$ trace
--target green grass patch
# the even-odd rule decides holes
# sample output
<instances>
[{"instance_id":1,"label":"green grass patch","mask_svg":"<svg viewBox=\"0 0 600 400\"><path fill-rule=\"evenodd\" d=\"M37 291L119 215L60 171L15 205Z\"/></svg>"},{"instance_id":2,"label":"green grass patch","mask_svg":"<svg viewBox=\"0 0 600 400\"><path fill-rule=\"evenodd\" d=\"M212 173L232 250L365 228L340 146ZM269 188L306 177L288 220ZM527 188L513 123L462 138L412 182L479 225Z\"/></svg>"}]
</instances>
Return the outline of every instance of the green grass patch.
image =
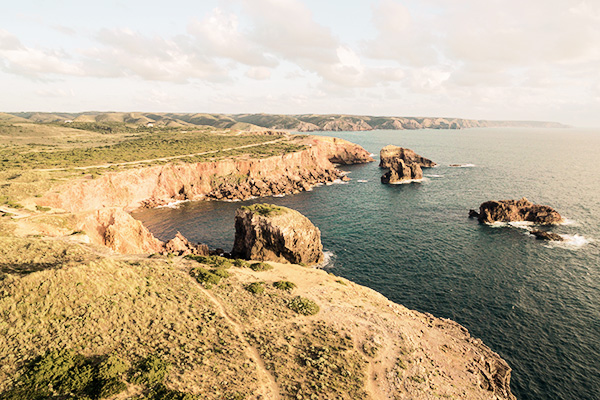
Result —
<instances>
[{"instance_id":1,"label":"green grass patch","mask_svg":"<svg viewBox=\"0 0 600 400\"><path fill-rule=\"evenodd\" d=\"M246 285L245 288L247 291L253 294L260 294L264 293L265 289L264 282L253 282L253 283Z\"/></svg>"},{"instance_id":2,"label":"green grass patch","mask_svg":"<svg viewBox=\"0 0 600 400\"><path fill-rule=\"evenodd\" d=\"M257 262L249 265L249 268L256 272L263 271L271 270L274 268L270 264L262 262Z\"/></svg>"},{"instance_id":3,"label":"green grass patch","mask_svg":"<svg viewBox=\"0 0 600 400\"><path fill-rule=\"evenodd\" d=\"M320 307L313 301L309 299L300 296L296 296L289 301L288 307L294 311L302 315L308 316L317 314L320 310Z\"/></svg>"},{"instance_id":4,"label":"green grass patch","mask_svg":"<svg viewBox=\"0 0 600 400\"><path fill-rule=\"evenodd\" d=\"M278 281L273 283L273 286L278 289L281 290L290 292L298 286L294 283L289 281Z\"/></svg>"},{"instance_id":5,"label":"green grass patch","mask_svg":"<svg viewBox=\"0 0 600 400\"><path fill-rule=\"evenodd\" d=\"M256 204L249 206L242 206L241 209L253 212L266 217L271 217L276 215L280 215L288 211L288 209L284 207L277 206L272 204L260 203L261 204Z\"/></svg>"},{"instance_id":6,"label":"green grass patch","mask_svg":"<svg viewBox=\"0 0 600 400\"><path fill-rule=\"evenodd\" d=\"M204 256L192 255L188 255L184 258L190 259L202 264L213 267L218 268L228 268L235 264L234 262L224 257L216 256Z\"/></svg>"}]
</instances>

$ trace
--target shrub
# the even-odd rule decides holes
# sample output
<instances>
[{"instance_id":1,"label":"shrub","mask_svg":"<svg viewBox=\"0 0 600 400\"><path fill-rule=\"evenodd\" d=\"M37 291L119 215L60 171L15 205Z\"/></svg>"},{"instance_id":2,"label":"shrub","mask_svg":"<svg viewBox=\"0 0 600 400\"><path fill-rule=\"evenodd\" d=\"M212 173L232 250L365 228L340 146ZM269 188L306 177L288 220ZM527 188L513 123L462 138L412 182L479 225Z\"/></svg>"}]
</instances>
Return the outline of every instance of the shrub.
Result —
<instances>
[{"instance_id":1,"label":"shrub","mask_svg":"<svg viewBox=\"0 0 600 400\"><path fill-rule=\"evenodd\" d=\"M243 267L247 266L248 263L244 260L240 259L234 259L232 263L233 263L234 266L239 267Z\"/></svg>"},{"instance_id":2,"label":"shrub","mask_svg":"<svg viewBox=\"0 0 600 400\"><path fill-rule=\"evenodd\" d=\"M127 365L116 356L112 355L101 361L96 358L86 358L70 350L49 351L48 353L36 358L24 367L24 371L13 389L0 395L0 399L23 400L49 398L101 399L120 393L128 387L121 379L127 369Z\"/></svg>"},{"instance_id":3,"label":"shrub","mask_svg":"<svg viewBox=\"0 0 600 400\"><path fill-rule=\"evenodd\" d=\"M318 313L320 309L318 305L313 301L309 299L297 296L292 298L288 304L288 307L294 311L300 314L308 316L309 315L314 315Z\"/></svg>"},{"instance_id":4,"label":"shrub","mask_svg":"<svg viewBox=\"0 0 600 400\"><path fill-rule=\"evenodd\" d=\"M222 268L218 268L210 271L212 273L217 276L221 278L228 278L230 275L228 271L226 269Z\"/></svg>"},{"instance_id":5,"label":"shrub","mask_svg":"<svg viewBox=\"0 0 600 400\"><path fill-rule=\"evenodd\" d=\"M254 271L264 271L273 269L273 267L269 264L262 262L259 262L255 263L250 264L250 266L248 267Z\"/></svg>"},{"instance_id":6,"label":"shrub","mask_svg":"<svg viewBox=\"0 0 600 400\"><path fill-rule=\"evenodd\" d=\"M265 290L263 282L255 282L245 286L245 289L251 293L256 294L262 294Z\"/></svg>"},{"instance_id":7,"label":"shrub","mask_svg":"<svg viewBox=\"0 0 600 400\"><path fill-rule=\"evenodd\" d=\"M211 271L201 267L193 269L190 273L197 281L205 286L205 287L210 288L213 284L215 285L219 283L222 278L221 276L217 275Z\"/></svg>"},{"instance_id":8,"label":"shrub","mask_svg":"<svg viewBox=\"0 0 600 400\"><path fill-rule=\"evenodd\" d=\"M216 256L207 256L191 255L187 255L186 258L196 261L199 263L209 266L212 266L218 268L228 268L232 266L232 261L224 257Z\"/></svg>"},{"instance_id":9,"label":"shrub","mask_svg":"<svg viewBox=\"0 0 600 400\"><path fill-rule=\"evenodd\" d=\"M188 393L185 393L170 389L166 388L165 384L157 384L152 390L149 395L149 400L193 400L198 399L198 397Z\"/></svg>"},{"instance_id":10,"label":"shrub","mask_svg":"<svg viewBox=\"0 0 600 400\"><path fill-rule=\"evenodd\" d=\"M273 283L273 286L278 289L290 292L295 288L296 288L297 285L292 282L286 281L278 281Z\"/></svg>"},{"instance_id":11,"label":"shrub","mask_svg":"<svg viewBox=\"0 0 600 400\"><path fill-rule=\"evenodd\" d=\"M152 386L163 382L170 366L166 361L164 361L155 355L150 355L143 359L138 363L136 372L130 381L135 384L141 385Z\"/></svg>"},{"instance_id":12,"label":"shrub","mask_svg":"<svg viewBox=\"0 0 600 400\"><path fill-rule=\"evenodd\" d=\"M51 208L47 207L36 205L36 210L41 211L50 211L50 209Z\"/></svg>"}]
</instances>

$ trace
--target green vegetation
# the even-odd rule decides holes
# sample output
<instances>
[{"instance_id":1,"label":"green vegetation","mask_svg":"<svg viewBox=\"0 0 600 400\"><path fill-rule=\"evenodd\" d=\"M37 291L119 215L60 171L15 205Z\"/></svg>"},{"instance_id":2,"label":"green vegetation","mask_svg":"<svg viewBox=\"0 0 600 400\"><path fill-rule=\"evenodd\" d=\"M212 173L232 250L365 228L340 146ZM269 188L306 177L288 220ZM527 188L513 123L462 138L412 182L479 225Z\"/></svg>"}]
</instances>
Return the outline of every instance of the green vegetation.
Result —
<instances>
[{"instance_id":1,"label":"green vegetation","mask_svg":"<svg viewBox=\"0 0 600 400\"><path fill-rule=\"evenodd\" d=\"M23 206L15 202L6 196L0 196L0 204L5 205L12 208L18 209L23 208Z\"/></svg>"},{"instance_id":2,"label":"green vegetation","mask_svg":"<svg viewBox=\"0 0 600 400\"><path fill-rule=\"evenodd\" d=\"M300 314L307 316L314 315L318 313L320 309L318 305L313 301L309 299L300 296L296 296L289 301L288 306L290 309Z\"/></svg>"},{"instance_id":3,"label":"green vegetation","mask_svg":"<svg viewBox=\"0 0 600 400\"><path fill-rule=\"evenodd\" d=\"M192 255L188 255L184 258L190 259L202 264L216 268L229 268L235 263L230 260L224 257L216 256L204 256Z\"/></svg>"},{"instance_id":4,"label":"green vegetation","mask_svg":"<svg viewBox=\"0 0 600 400\"><path fill-rule=\"evenodd\" d=\"M249 265L249 268L256 272L263 271L272 270L273 268L274 267L269 264L264 262L257 262Z\"/></svg>"},{"instance_id":5,"label":"green vegetation","mask_svg":"<svg viewBox=\"0 0 600 400\"><path fill-rule=\"evenodd\" d=\"M195 278L199 283L203 284L206 288L210 288L214 285L220 284L221 279L229 277L229 273L225 269L221 268L217 268L209 270L201 267L197 267L190 271L191 276Z\"/></svg>"},{"instance_id":6,"label":"green vegetation","mask_svg":"<svg viewBox=\"0 0 600 400\"><path fill-rule=\"evenodd\" d=\"M245 289L249 292L253 294L260 294L264 293L265 289L264 282L254 282L245 286Z\"/></svg>"},{"instance_id":7,"label":"green vegetation","mask_svg":"<svg viewBox=\"0 0 600 400\"><path fill-rule=\"evenodd\" d=\"M65 150L43 151L39 149L28 151L9 149L0 149L0 168L40 169L62 167L81 167L97 165L132 162L179 156L204 152L213 152L225 150L229 148L262 143L273 140L273 138L265 135L250 135L230 136L202 133L184 133L178 132L173 134L163 133L154 133L121 141L113 145L96 147L76 148Z\"/></svg>"},{"instance_id":8,"label":"green vegetation","mask_svg":"<svg viewBox=\"0 0 600 400\"><path fill-rule=\"evenodd\" d=\"M278 289L281 290L289 292L293 291L293 289L295 289L297 285L295 283L287 281L277 281L273 283L273 286Z\"/></svg>"},{"instance_id":9,"label":"green vegetation","mask_svg":"<svg viewBox=\"0 0 600 400\"><path fill-rule=\"evenodd\" d=\"M239 267L245 267L249 264L244 260L240 259L234 259L232 262L234 266Z\"/></svg>"},{"instance_id":10,"label":"green vegetation","mask_svg":"<svg viewBox=\"0 0 600 400\"><path fill-rule=\"evenodd\" d=\"M253 212L253 213L257 213L262 216L269 217L282 214L288 211L288 209L284 207L278 206L271 204L264 203L255 204L250 206L242 206L241 209Z\"/></svg>"},{"instance_id":11,"label":"green vegetation","mask_svg":"<svg viewBox=\"0 0 600 400\"><path fill-rule=\"evenodd\" d=\"M85 357L70 350L65 349L49 352L32 360L22 368L21 374L12 388L0 395L1 400L39 400L49 398L103 399L116 395L127 390L129 383L151 389L151 399L161 399L186 400L196 398L190 394L174 391L167 388L162 384L168 372L169 364L156 355L151 355L139 361L135 369L131 369L128 363L114 354L95 357Z\"/></svg>"}]
</instances>

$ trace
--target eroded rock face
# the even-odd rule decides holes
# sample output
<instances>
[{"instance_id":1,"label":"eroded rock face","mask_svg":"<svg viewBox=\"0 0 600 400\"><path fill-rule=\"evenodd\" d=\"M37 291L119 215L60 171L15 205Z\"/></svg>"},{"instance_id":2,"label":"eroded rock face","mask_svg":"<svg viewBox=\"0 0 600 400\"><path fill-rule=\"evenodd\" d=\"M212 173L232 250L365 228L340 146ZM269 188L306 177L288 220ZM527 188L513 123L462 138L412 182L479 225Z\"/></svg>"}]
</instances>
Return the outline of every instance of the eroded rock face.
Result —
<instances>
[{"instance_id":1,"label":"eroded rock face","mask_svg":"<svg viewBox=\"0 0 600 400\"><path fill-rule=\"evenodd\" d=\"M398 158L394 158L389 164L390 171L389 171L381 177L381 182L385 184L403 182L403 181L418 180L423 178L422 168L417 164L406 164L402 159Z\"/></svg>"},{"instance_id":2,"label":"eroded rock face","mask_svg":"<svg viewBox=\"0 0 600 400\"><path fill-rule=\"evenodd\" d=\"M380 152L380 167L385 168L390 168L394 159L399 158L409 165L414 164L427 168L436 166L437 164L431 160L423 157L414 152L413 150L393 145L387 145Z\"/></svg>"},{"instance_id":3,"label":"eroded rock face","mask_svg":"<svg viewBox=\"0 0 600 400\"><path fill-rule=\"evenodd\" d=\"M235 240L232 252L233 257L255 260L300 264L314 264L323 261L323 254L320 236L320 230L313 225L307 218L295 210L267 204L256 204L252 206L239 208L236 212L235 221Z\"/></svg>"},{"instance_id":4,"label":"eroded rock face","mask_svg":"<svg viewBox=\"0 0 600 400\"><path fill-rule=\"evenodd\" d=\"M517 222L524 221L544 225L561 223L563 220L559 213L549 206L535 204L524 198L518 200L511 200L489 201L485 202L480 205L479 213L473 210L469 211L469 217L476 218L482 223L507 222Z\"/></svg>"}]
</instances>

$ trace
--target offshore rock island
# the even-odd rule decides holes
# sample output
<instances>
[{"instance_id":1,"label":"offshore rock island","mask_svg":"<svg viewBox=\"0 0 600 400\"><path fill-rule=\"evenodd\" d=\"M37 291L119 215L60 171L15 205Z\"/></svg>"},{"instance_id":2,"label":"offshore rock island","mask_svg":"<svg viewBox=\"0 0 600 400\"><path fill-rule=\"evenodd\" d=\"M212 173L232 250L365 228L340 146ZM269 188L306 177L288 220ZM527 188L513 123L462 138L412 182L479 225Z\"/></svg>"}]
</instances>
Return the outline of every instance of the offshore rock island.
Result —
<instances>
[{"instance_id":1,"label":"offshore rock island","mask_svg":"<svg viewBox=\"0 0 600 400\"><path fill-rule=\"evenodd\" d=\"M232 128L196 127L180 119L131 113L98 122L100 115L70 115L72 122L31 122L35 115L8 116L0 124L5 147L0 149L0 197L0 399L68 397L179 399L287 399L310 398L373 399L425 399L435 397L474 399L515 399L510 390L511 370L507 363L459 324L392 303L381 294L321 270L276 262L253 263L242 259L213 256L205 246L193 244L180 235L164 244L127 212L136 209L187 200L239 199L297 192L344 177L333 165L373 161L367 151L356 145L336 139L285 135L274 131L253 133ZM293 238L270 252L288 262L313 264L322 258L317 229L289 210L294 219L278 218L278 210L262 210L270 231L296 230L296 222L306 228L307 244ZM234 256L251 259L256 255L243 252L252 245L239 245ZM240 225L249 219L254 209L240 211ZM287 256L288 250L309 253Z\"/></svg>"},{"instance_id":2,"label":"offshore rock island","mask_svg":"<svg viewBox=\"0 0 600 400\"><path fill-rule=\"evenodd\" d=\"M534 224L545 225L558 224L564 221L559 213L550 206L535 204L524 197L518 200L510 200L488 201L481 204L478 212L474 210L469 210L469 217L478 219L480 223L491 224L497 222L529 222Z\"/></svg>"},{"instance_id":3,"label":"offshore rock island","mask_svg":"<svg viewBox=\"0 0 600 400\"><path fill-rule=\"evenodd\" d=\"M435 167L437 164L432 161L417 154L413 150L392 145L387 145L380 152L380 168L389 168L389 171L381 177L381 182L385 184L390 184L417 181L421 180L423 176L422 168L428 168Z\"/></svg>"}]
</instances>

